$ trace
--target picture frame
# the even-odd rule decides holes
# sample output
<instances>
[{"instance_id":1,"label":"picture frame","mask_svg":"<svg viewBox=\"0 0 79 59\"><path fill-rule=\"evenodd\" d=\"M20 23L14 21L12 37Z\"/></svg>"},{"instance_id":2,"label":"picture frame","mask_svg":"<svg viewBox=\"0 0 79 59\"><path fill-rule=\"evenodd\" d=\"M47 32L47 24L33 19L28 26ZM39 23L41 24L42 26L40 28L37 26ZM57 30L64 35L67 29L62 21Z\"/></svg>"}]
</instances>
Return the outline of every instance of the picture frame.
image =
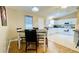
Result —
<instances>
[{"instance_id":1,"label":"picture frame","mask_svg":"<svg viewBox=\"0 0 79 59\"><path fill-rule=\"evenodd\" d=\"M7 26L7 21L6 10L5 6L0 6L0 10L1 22L2 26Z\"/></svg>"}]
</instances>

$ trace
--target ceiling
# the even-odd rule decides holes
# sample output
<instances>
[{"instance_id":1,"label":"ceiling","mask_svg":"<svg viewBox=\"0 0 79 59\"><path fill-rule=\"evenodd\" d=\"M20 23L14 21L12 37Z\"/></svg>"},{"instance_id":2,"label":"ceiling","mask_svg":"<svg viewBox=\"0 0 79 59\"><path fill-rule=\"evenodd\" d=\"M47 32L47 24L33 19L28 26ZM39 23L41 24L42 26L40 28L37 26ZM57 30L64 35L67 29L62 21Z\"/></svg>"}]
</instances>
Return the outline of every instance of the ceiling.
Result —
<instances>
[{"instance_id":1,"label":"ceiling","mask_svg":"<svg viewBox=\"0 0 79 59\"><path fill-rule=\"evenodd\" d=\"M77 7L75 6L64 8L66 9L59 7L61 6L36 6L39 8L39 12L32 12L32 10L31 10L33 6L7 6L12 9L19 10L31 13L42 16L53 16L54 18L68 15L69 14L75 12Z\"/></svg>"}]
</instances>

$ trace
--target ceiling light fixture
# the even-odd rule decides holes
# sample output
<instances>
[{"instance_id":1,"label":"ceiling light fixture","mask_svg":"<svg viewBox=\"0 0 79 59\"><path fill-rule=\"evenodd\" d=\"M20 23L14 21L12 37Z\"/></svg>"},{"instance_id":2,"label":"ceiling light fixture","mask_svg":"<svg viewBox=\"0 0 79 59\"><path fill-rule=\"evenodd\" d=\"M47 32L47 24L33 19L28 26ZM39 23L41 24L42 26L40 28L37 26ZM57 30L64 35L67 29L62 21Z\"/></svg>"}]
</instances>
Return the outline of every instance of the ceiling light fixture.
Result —
<instances>
[{"instance_id":1,"label":"ceiling light fixture","mask_svg":"<svg viewBox=\"0 0 79 59\"><path fill-rule=\"evenodd\" d=\"M39 8L37 7L33 7L32 10L34 12L38 12L39 10Z\"/></svg>"}]
</instances>

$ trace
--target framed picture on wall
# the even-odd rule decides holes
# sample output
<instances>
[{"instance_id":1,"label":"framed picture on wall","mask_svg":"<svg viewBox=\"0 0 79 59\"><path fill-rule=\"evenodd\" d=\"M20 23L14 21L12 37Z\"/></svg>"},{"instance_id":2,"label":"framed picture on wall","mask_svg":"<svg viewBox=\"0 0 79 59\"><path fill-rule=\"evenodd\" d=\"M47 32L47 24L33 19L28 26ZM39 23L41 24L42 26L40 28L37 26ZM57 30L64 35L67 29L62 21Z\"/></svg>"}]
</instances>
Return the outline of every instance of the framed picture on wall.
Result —
<instances>
[{"instance_id":1,"label":"framed picture on wall","mask_svg":"<svg viewBox=\"0 0 79 59\"><path fill-rule=\"evenodd\" d=\"M0 10L1 16L1 22L2 26L7 26L7 21L6 10L5 6L0 6Z\"/></svg>"}]
</instances>

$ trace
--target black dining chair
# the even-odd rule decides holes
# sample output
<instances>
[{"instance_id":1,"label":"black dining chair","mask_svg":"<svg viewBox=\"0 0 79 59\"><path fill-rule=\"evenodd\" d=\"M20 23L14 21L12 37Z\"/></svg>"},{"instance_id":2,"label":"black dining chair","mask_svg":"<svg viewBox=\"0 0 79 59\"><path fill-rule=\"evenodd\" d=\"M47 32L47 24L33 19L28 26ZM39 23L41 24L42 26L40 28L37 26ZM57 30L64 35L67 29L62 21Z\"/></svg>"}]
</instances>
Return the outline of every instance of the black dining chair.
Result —
<instances>
[{"instance_id":1,"label":"black dining chair","mask_svg":"<svg viewBox=\"0 0 79 59\"><path fill-rule=\"evenodd\" d=\"M31 29L33 30L31 30L25 30L25 34L26 44L26 53L28 49L29 50L36 50L37 53L37 49L38 43L36 30ZM32 48L28 46L33 45L36 47L32 47Z\"/></svg>"}]
</instances>

